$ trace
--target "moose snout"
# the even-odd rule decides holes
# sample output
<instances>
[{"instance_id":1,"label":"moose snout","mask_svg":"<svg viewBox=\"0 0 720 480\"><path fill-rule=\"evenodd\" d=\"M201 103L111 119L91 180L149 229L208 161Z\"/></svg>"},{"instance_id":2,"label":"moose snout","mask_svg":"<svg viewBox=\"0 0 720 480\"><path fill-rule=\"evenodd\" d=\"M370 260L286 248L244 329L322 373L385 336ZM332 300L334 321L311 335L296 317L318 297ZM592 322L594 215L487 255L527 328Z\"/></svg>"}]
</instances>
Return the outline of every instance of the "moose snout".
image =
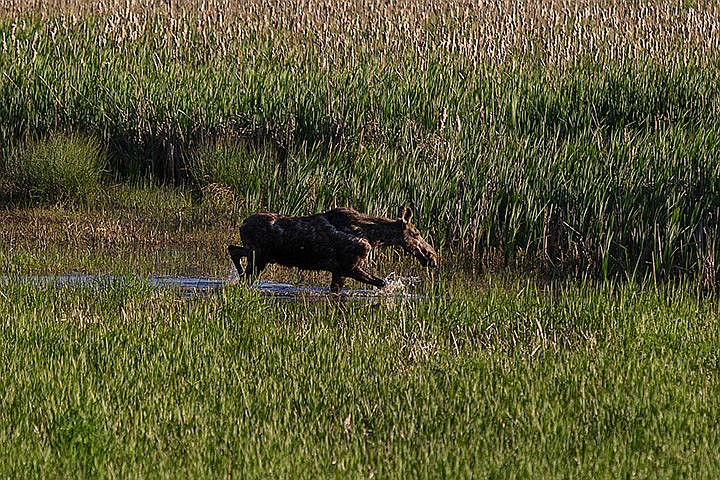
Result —
<instances>
[{"instance_id":1,"label":"moose snout","mask_svg":"<svg viewBox=\"0 0 720 480\"><path fill-rule=\"evenodd\" d=\"M426 250L422 249L417 252L416 256L419 260L423 266L434 268L438 267L438 258L436 253L432 250Z\"/></svg>"}]
</instances>

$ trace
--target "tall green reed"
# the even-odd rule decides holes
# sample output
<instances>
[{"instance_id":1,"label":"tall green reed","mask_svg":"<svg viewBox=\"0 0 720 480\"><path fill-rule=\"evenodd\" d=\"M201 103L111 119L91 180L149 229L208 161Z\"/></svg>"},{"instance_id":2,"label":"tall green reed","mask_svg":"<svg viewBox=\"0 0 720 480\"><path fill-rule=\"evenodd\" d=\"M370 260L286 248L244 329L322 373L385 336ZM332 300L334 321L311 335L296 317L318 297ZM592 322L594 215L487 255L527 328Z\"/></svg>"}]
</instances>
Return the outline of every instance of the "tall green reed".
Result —
<instances>
[{"instance_id":1,"label":"tall green reed","mask_svg":"<svg viewBox=\"0 0 720 480\"><path fill-rule=\"evenodd\" d=\"M590 1L577 5L574 16L553 6L524 6L507 12L497 5L478 10L451 7L442 3L416 4L403 13L381 4L374 13L351 6L327 5L328 16L282 4L251 2L246 8L165 6L142 12L129 8L88 10L78 4L65 7L78 16L62 15L62 9L6 18L1 27L3 50L0 92L7 101L0 108L0 132L12 142L30 135L46 135L60 128L89 132L107 145L113 171L118 175L188 180L202 191L209 185L230 189L248 212L263 208L301 214L344 203L377 213L393 212L399 203L413 202L431 238L479 264L539 267L546 271L665 276L674 273L707 271L714 261L717 173L713 160L717 152L718 77L712 39L707 37L710 4L691 9L623 4L615 9ZM633 41L639 34L648 40L642 45Z\"/></svg>"}]
</instances>

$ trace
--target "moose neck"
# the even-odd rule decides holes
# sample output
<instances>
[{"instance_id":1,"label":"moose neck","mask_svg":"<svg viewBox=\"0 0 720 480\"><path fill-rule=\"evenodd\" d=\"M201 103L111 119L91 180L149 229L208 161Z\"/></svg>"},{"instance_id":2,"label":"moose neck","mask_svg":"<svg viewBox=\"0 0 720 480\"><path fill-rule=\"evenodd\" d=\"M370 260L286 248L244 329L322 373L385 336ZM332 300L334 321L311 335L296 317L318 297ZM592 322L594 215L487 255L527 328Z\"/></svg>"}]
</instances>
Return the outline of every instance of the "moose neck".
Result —
<instances>
[{"instance_id":1,"label":"moose neck","mask_svg":"<svg viewBox=\"0 0 720 480\"><path fill-rule=\"evenodd\" d=\"M397 221L380 217L370 217L362 228L368 240L372 245L389 246L397 244L400 238L398 230L396 225Z\"/></svg>"}]
</instances>

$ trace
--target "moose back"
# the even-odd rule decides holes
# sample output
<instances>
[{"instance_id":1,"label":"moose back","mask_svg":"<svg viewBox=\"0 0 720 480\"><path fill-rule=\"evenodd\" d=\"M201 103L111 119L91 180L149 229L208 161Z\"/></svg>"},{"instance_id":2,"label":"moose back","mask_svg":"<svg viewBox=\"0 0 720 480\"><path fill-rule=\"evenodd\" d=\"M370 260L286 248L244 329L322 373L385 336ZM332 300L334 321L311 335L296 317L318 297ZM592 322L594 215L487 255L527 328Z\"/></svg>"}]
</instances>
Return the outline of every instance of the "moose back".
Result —
<instances>
[{"instance_id":1,"label":"moose back","mask_svg":"<svg viewBox=\"0 0 720 480\"><path fill-rule=\"evenodd\" d=\"M386 246L399 247L418 259L423 266L437 267L437 254L431 245L423 239L418 230L411 224L412 212L408 207L403 207L396 219L366 215L351 208L335 208L323 213L307 216L291 216L269 213L261 213L248 217L239 228L243 246L228 245L228 252L240 276L250 278L258 274L270 263L303 269L329 271L332 275L330 291L339 293L347 277L378 287L385 287L385 281L367 272L365 267L371 249L376 246ZM243 268L240 259L247 258L247 266Z\"/></svg>"}]
</instances>

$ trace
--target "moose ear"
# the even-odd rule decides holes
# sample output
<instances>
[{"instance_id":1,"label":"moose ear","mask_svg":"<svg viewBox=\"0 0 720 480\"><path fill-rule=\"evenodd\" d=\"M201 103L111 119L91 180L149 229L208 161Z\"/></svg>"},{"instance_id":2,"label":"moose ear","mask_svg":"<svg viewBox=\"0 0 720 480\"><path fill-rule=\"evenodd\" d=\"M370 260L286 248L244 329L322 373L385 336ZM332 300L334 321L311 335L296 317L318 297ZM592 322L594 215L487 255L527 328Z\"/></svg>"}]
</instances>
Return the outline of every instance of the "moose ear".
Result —
<instances>
[{"instance_id":1,"label":"moose ear","mask_svg":"<svg viewBox=\"0 0 720 480\"><path fill-rule=\"evenodd\" d=\"M404 205L400 210L398 217L405 223L410 223L412 219L413 215L413 213L411 209L406 205Z\"/></svg>"}]
</instances>

